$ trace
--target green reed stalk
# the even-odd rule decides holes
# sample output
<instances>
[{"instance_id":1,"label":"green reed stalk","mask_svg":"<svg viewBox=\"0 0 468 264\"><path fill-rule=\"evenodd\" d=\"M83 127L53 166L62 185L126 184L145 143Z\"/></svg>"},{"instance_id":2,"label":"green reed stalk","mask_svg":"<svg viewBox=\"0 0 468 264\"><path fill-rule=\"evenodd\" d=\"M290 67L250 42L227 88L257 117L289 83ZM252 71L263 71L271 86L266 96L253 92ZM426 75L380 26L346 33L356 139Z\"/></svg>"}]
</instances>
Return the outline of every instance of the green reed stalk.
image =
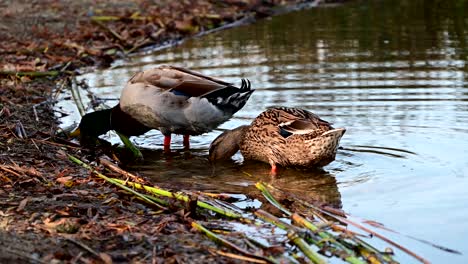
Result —
<instances>
[{"instance_id":1,"label":"green reed stalk","mask_svg":"<svg viewBox=\"0 0 468 264\"><path fill-rule=\"evenodd\" d=\"M138 189L142 189L156 195L172 198L185 202L189 202L190 200L189 196L179 193L174 193L160 188L148 186L137 183L125 181L120 179L113 178L111 179L115 181ZM202 208L207 209L230 218L242 218L242 215L239 214L232 211L217 207L201 201L197 201L197 206Z\"/></svg>"}]
</instances>

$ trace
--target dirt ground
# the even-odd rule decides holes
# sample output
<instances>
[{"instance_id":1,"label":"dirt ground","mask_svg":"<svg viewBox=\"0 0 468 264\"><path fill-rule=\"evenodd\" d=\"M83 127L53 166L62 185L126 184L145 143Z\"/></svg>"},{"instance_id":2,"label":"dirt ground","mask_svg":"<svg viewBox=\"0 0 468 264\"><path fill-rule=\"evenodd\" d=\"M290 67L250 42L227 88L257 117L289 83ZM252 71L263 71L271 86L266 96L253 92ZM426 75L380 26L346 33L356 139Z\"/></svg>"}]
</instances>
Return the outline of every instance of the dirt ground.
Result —
<instances>
[{"instance_id":1,"label":"dirt ground","mask_svg":"<svg viewBox=\"0 0 468 264\"><path fill-rule=\"evenodd\" d=\"M52 107L52 96L57 85L74 75L78 74L83 67L106 67L115 59L149 46L156 46L200 33L245 18L252 20L272 15L284 8L312 2L296 0L281 1L239 0L211 1L151 1L147 0L117 1L101 1L97 0L70 1L43 0L39 1L0 1L0 263L128 263L175 263L236 262L238 261L215 253L216 245L190 228L190 219L185 210L173 212L163 212L134 200L127 194L112 187L90 174L87 170L73 164L66 158L65 152L92 162L93 153L56 135L57 124Z\"/></svg>"}]
</instances>

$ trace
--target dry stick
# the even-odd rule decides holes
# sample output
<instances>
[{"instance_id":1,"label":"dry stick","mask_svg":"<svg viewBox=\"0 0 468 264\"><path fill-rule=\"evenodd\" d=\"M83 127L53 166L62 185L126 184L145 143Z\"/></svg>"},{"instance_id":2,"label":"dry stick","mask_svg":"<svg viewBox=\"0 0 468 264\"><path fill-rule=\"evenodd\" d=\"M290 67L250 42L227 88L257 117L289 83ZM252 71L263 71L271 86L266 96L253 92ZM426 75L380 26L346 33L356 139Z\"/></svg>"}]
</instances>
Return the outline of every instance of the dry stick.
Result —
<instances>
[{"instance_id":1,"label":"dry stick","mask_svg":"<svg viewBox=\"0 0 468 264\"><path fill-rule=\"evenodd\" d=\"M100 165L101 164L105 166L111 170L120 174L127 178L131 178L134 181L139 183L143 183L146 182L145 180L140 177L137 176L120 168L116 165L112 163L112 162L108 160L103 158L99 158Z\"/></svg>"},{"instance_id":2,"label":"dry stick","mask_svg":"<svg viewBox=\"0 0 468 264\"><path fill-rule=\"evenodd\" d=\"M72 78L71 85L69 86L72 96L73 99L81 116L83 116L85 113L85 108L81 99L81 96L77 87L75 78Z\"/></svg>"},{"instance_id":3,"label":"dry stick","mask_svg":"<svg viewBox=\"0 0 468 264\"><path fill-rule=\"evenodd\" d=\"M11 166L1 165L0 164L0 169L1 169L14 175L18 177L22 177L22 175L16 172L11 169Z\"/></svg>"},{"instance_id":4,"label":"dry stick","mask_svg":"<svg viewBox=\"0 0 468 264\"><path fill-rule=\"evenodd\" d=\"M67 154L70 160L83 167L89 170L98 176L106 181L118 186L119 187L135 195L143 200L148 203L157 207L161 209L168 209L164 207L155 202L154 199L158 199L155 197L152 199L150 199L144 195L126 186L122 183L113 178L109 178L106 176L100 173L89 165L85 163L77 158L71 155Z\"/></svg>"},{"instance_id":5,"label":"dry stick","mask_svg":"<svg viewBox=\"0 0 468 264\"><path fill-rule=\"evenodd\" d=\"M53 96L51 94L50 98L54 98L53 99L54 102L58 100L58 97L61 92L67 83L69 81L67 81L69 77L63 79L59 82L61 83L59 87L55 92Z\"/></svg>"},{"instance_id":6,"label":"dry stick","mask_svg":"<svg viewBox=\"0 0 468 264\"><path fill-rule=\"evenodd\" d=\"M93 255L99 258L104 261L106 261L102 258L101 258L100 254L95 251L91 248L85 244L81 242L71 238L67 237L65 237L65 239L77 245L86 250Z\"/></svg>"},{"instance_id":7,"label":"dry stick","mask_svg":"<svg viewBox=\"0 0 468 264\"><path fill-rule=\"evenodd\" d=\"M135 44L133 47L126 51L125 50L125 54L129 54L140 48L144 46L146 46L152 43L154 43L154 41L153 41L149 38L145 38L144 40L140 42Z\"/></svg>"},{"instance_id":8,"label":"dry stick","mask_svg":"<svg viewBox=\"0 0 468 264\"><path fill-rule=\"evenodd\" d=\"M196 222L192 222L191 225L195 228L202 232L215 242L218 243L235 250L245 255L253 258L259 261L256 263L276 263L273 261L265 257L256 255L241 248L229 241L217 235Z\"/></svg>"},{"instance_id":9,"label":"dry stick","mask_svg":"<svg viewBox=\"0 0 468 264\"><path fill-rule=\"evenodd\" d=\"M63 144L59 143L45 140L37 140L35 141L43 144L47 144L59 147L66 148L76 149L80 149L82 148L78 146L74 146L70 144L71 145ZM71 141L70 143L72 143Z\"/></svg>"},{"instance_id":10,"label":"dry stick","mask_svg":"<svg viewBox=\"0 0 468 264\"><path fill-rule=\"evenodd\" d=\"M92 20L92 21L102 28L106 30L111 33L112 36L124 44L126 44L126 42L124 38L119 34L110 28L108 27L99 20L93 19Z\"/></svg>"}]
</instances>

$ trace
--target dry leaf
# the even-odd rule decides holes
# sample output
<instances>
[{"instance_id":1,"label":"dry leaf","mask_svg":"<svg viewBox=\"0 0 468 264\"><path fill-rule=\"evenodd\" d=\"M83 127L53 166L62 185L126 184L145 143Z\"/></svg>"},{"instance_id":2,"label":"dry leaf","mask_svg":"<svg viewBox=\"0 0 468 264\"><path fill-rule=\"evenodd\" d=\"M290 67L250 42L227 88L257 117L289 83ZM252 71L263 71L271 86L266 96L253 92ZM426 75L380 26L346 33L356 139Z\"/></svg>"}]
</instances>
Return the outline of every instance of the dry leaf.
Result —
<instances>
[{"instance_id":1,"label":"dry leaf","mask_svg":"<svg viewBox=\"0 0 468 264\"><path fill-rule=\"evenodd\" d=\"M100 258L102 259L105 264L111 264L113 263L112 260L111 256L108 254L104 253L100 252L102 253L99 253Z\"/></svg>"},{"instance_id":2,"label":"dry leaf","mask_svg":"<svg viewBox=\"0 0 468 264\"><path fill-rule=\"evenodd\" d=\"M23 211L28 202L29 202L30 198L31 197L27 197L21 201L16 211L19 212Z\"/></svg>"}]
</instances>

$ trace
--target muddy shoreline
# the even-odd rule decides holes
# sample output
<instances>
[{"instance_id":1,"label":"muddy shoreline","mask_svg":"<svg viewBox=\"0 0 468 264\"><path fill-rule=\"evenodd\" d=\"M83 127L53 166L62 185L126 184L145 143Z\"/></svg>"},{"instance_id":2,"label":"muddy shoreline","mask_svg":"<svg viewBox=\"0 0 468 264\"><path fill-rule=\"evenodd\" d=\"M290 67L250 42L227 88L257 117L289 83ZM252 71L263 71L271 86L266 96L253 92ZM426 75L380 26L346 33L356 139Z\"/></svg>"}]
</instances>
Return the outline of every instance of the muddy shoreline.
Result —
<instances>
[{"instance_id":1,"label":"muddy shoreline","mask_svg":"<svg viewBox=\"0 0 468 264\"><path fill-rule=\"evenodd\" d=\"M177 213L162 213L135 200L129 198L128 194L117 190L95 177L91 177L88 171L69 162L64 152L86 159L91 157L90 152L56 137L57 125L56 116L52 109L54 88L64 79L78 74L85 67L107 67L114 60L141 50L179 42L187 38L250 22L282 12L314 5L314 1L224 1L220 2L200 1L179 3L174 1L163 1L158 5L136 0L125 4L114 1L81 1L79 5L73 1L41 1L41 4L11 1L1 1L0 39L0 262L41 263L59 263L142 262L163 263L182 262L186 263L233 262L233 259L209 252L217 246L200 234L191 230L186 212L182 210ZM319 1L324 3L341 1Z\"/></svg>"}]
</instances>

